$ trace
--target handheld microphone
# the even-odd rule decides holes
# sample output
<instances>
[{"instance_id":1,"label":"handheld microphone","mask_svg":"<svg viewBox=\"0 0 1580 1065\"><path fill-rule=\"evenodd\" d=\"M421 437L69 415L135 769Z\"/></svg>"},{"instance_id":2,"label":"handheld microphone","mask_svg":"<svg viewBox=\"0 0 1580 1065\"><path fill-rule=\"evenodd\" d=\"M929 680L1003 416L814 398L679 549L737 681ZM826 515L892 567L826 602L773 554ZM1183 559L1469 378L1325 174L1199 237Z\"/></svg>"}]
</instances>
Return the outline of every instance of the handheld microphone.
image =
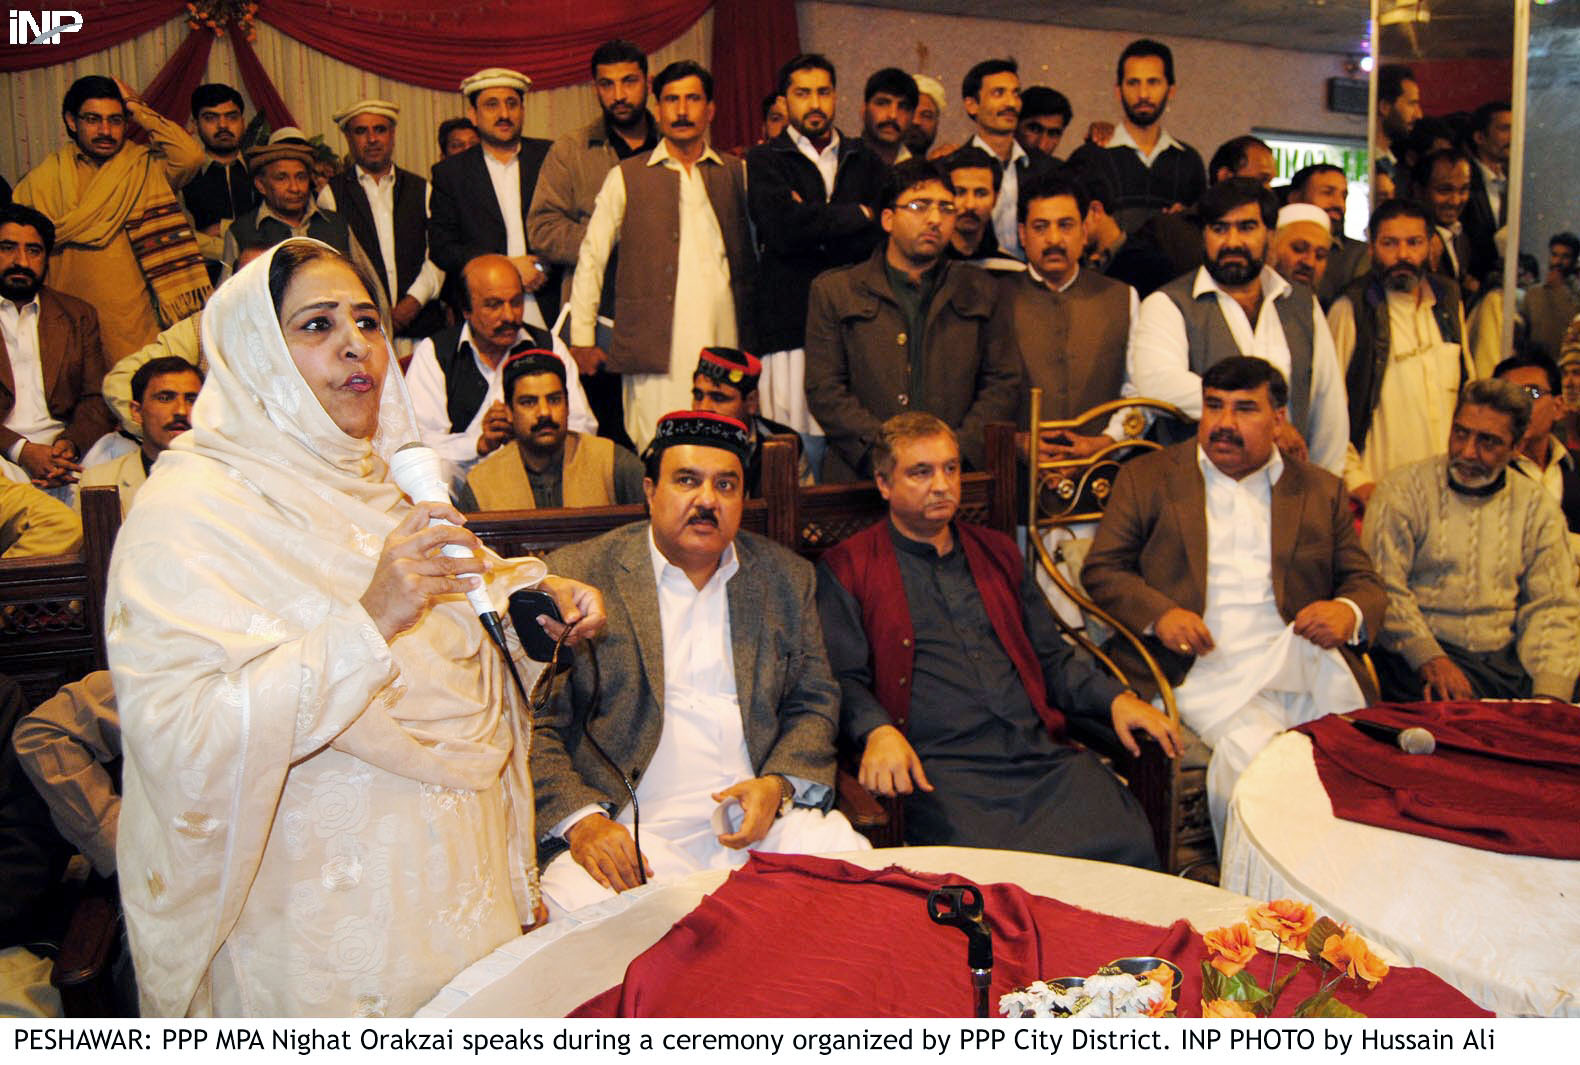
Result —
<instances>
[{"instance_id":1,"label":"handheld microphone","mask_svg":"<svg viewBox=\"0 0 1580 1065\"><path fill-rule=\"evenodd\" d=\"M1401 729L1376 722L1363 721L1344 715L1339 715L1369 737L1397 746L1405 754L1420 755L1434 754L1436 745L1435 736L1426 728L1415 726Z\"/></svg>"},{"instance_id":2,"label":"handheld microphone","mask_svg":"<svg viewBox=\"0 0 1580 1065\"><path fill-rule=\"evenodd\" d=\"M390 473L397 486L415 503L450 503L449 495L443 484L441 461L437 453L421 443L414 441L401 446L391 458ZM508 656L500 617L488 596L481 576L474 575L473 586L465 595L494 643ZM471 550L459 545L449 544L440 549L443 555L455 558L473 558ZM433 518L429 525L452 524L441 518Z\"/></svg>"}]
</instances>

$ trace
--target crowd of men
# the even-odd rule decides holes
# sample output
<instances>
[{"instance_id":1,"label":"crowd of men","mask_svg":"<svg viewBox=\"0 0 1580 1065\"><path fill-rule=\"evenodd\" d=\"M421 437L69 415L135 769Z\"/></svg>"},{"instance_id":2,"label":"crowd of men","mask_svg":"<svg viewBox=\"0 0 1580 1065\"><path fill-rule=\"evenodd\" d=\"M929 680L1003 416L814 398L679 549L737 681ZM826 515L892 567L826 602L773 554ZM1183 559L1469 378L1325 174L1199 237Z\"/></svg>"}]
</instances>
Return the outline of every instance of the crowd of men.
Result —
<instances>
[{"instance_id":1,"label":"crowd of men","mask_svg":"<svg viewBox=\"0 0 1580 1065\"><path fill-rule=\"evenodd\" d=\"M824 55L796 55L763 105L763 139L738 152L711 143L715 80L693 60L652 71L638 46L611 40L589 57L600 117L551 141L522 135L526 74L488 67L461 83L466 115L442 124L429 179L393 165L400 109L388 100L347 101L335 115L349 159L321 185L309 136L289 127L243 149L244 101L229 85L200 85L190 100L195 137L109 77L79 78L61 106L67 142L22 180L0 214L0 458L6 556L71 550L75 485L116 484L126 508L162 451L188 426L206 365L197 323L206 296L253 256L294 235L324 240L367 268L399 349L422 436L447 462L456 499L467 511L648 504L650 520L556 555L551 566L602 588L611 609L600 677L579 658L533 749L547 892L565 910L656 876L738 859L745 847L842 850L862 844L832 809L835 743L854 751L863 785L905 799L910 841L1009 847L1156 865L1150 834L1135 802L1100 763L1065 740L1065 717L1091 717L1133 749L1144 732L1174 756L1185 743L1150 682L1118 683L1062 639L1014 541L958 519L961 472L983 468L986 426L1018 422L1025 459L1081 460L1151 436L1178 442L1124 465L1080 576L1098 604L1146 640L1176 694L1184 723L1214 750L1209 793L1219 831L1233 779L1276 731L1380 698L1574 697L1580 666L1580 336L1579 237L1555 235L1546 280L1525 286L1513 353L1503 349L1500 236L1506 215L1509 105L1496 101L1452 121L1428 117L1408 68L1379 72L1379 198L1361 242L1345 236L1346 173L1318 162L1277 189L1270 146L1245 133L1203 157L1164 128L1177 77L1167 45L1138 39L1116 58L1117 122L1096 121L1063 160L1074 115L1062 92L1023 84L1014 59L985 59L966 73L956 102L935 78L886 67L864 81L859 135L838 128L839 74ZM738 527L769 435L795 442L803 483L875 480L890 517L811 566ZM69 792L88 778L48 768L104 757L26 763L71 842L113 870L113 818L95 839ZM1174 405L1191 425L1127 415L1047 434L1028 424L1030 388L1041 389L1043 418L1070 419L1111 400L1144 397ZM54 705L55 718L101 725L114 696L96 689ZM956 103L975 126L966 144L937 144L939 119ZM25 732L34 751L82 742L82 727ZM635 848L627 789L651 811L643 850ZM1370 648L1381 692L1357 657Z\"/></svg>"}]
</instances>

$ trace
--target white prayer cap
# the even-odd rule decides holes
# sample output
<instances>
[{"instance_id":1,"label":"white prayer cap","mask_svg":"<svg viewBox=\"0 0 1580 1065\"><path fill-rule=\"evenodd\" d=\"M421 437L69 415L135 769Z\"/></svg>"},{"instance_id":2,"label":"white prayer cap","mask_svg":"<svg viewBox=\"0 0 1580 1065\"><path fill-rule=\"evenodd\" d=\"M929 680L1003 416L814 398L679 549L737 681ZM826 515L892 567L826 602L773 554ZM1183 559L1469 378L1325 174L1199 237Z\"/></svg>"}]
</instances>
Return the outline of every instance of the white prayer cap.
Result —
<instances>
[{"instance_id":1,"label":"white prayer cap","mask_svg":"<svg viewBox=\"0 0 1580 1065\"><path fill-rule=\"evenodd\" d=\"M524 74L505 68L485 68L469 76L460 83L460 91L466 97L486 89L499 87L513 89L524 94L531 89L531 79Z\"/></svg>"},{"instance_id":2,"label":"white prayer cap","mask_svg":"<svg viewBox=\"0 0 1580 1065\"><path fill-rule=\"evenodd\" d=\"M1331 218L1325 210L1312 204L1300 203L1291 203L1281 208L1277 216L1276 229L1281 230L1288 226L1303 223L1308 223L1319 227L1324 234L1331 234Z\"/></svg>"},{"instance_id":3,"label":"white prayer cap","mask_svg":"<svg viewBox=\"0 0 1580 1065\"><path fill-rule=\"evenodd\" d=\"M946 111L947 97L942 83L929 75L919 73L912 75L919 92L932 98L941 116Z\"/></svg>"},{"instance_id":4,"label":"white prayer cap","mask_svg":"<svg viewBox=\"0 0 1580 1065\"><path fill-rule=\"evenodd\" d=\"M349 120L360 114L373 114L386 117L392 121L399 121L399 105L391 101L380 99L364 99L334 114L331 118L335 125L343 128Z\"/></svg>"}]
</instances>

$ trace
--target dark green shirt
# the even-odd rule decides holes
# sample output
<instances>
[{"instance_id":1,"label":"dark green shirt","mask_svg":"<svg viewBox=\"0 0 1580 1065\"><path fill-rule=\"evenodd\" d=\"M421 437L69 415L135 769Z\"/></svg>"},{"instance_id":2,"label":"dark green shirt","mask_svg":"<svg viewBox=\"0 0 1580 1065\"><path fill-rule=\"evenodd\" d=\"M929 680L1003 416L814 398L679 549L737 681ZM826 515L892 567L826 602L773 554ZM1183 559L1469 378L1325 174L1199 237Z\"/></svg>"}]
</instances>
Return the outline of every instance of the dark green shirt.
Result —
<instances>
[{"instance_id":1,"label":"dark green shirt","mask_svg":"<svg viewBox=\"0 0 1580 1065\"><path fill-rule=\"evenodd\" d=\"M905 324L909 398L924 394L922 377L923 361L923 341L930 305L942 275L942 261L923 273L919 283L912 282L906 274L896 269L884 258L885 270Z\"/></svg>"}]
</instances>

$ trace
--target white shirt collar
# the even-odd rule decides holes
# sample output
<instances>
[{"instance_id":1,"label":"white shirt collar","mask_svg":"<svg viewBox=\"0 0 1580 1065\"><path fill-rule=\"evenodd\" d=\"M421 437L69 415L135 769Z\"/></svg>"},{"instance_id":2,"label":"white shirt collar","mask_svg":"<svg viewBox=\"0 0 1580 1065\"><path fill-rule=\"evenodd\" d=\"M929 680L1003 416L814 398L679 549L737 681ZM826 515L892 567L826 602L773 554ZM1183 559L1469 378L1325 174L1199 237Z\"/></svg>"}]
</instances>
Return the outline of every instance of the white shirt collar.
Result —
<instances>
[{"instance_id":1,"label":"white shirt collar","mask_svg":"<svg viewBox=\"0 0 1580 1065\"><path fill-rule=\"evenodd\" d=\"M1234 483L1245 483L1261 477L1269 489L1278 482L1284 470L1284 464L1279 449L1275 446L1269 459L1263 466L1249 473ZM1208 485L1212 484L1215 479L1222 481L1235 481L1216 467L1198 443L1196 450L1197 463Z\"/></svg>"},{"instance_id":2,"label":"white shirt collar","mask_svg":"<svg viewBox=\"0 0 1580 1065\"><path fill-rule=\"evenodd\" d=\"M259 203L257 219L260 223L267 218L272 218L281 222L293 230L307 226L315 215L319 213L315 195L308 195L307 208L300 223L294 225L273 211L266 202Z\"/></svg>"},{"instance_id":3,"label":"white shirt collar","mask_svg":"<svg viewBox=\"0 0 1580 1065\"><path fill-rule=\"evenodd\" d=\"M1053 291L1062 292L1068 290L1079 279L1080 267L1078 263L1076 269L1069 280ZM1047 286L1047 280L1028 262L1025 266L1026 270L1039 284Z\"/></svg>"},{"instance_id":4,"label":"white shirt collar","mask_svg":"<svg viewBox=\"0 0 1580 1065\"><path fill-rule=\"evenodd\" d=\"M663 585L667 576L672 582L677 577L689 588L693 588L689 579L682 570L667 559L657 546L649 523L648 546L656 584ZM732 540L721 555L718 566L704 588L717 582L727 582L740 568L735 546Z\"/></svg>"},{"instance_id":5,"label":"white shirt collar","mask_svg":"<svg viewBox=\"0 0 1580 1065\"><path fill-rule=\"evenodd\" d=\"M1264 265L1260 272L1263 302L1276 299L1292 289L1289 282L1270 267ZM1233 299L1211 276L1204 265L1198 268L1197 274L1192 290L1192 297L1196 298L1209 292L1216 292Z\"/></svg>"},{"instance_id":6,"label":"white shirt collar","mask_svg":"<svg viewBox=\"0 0 1580 1065\"><path fill-rule=\"evenodd\" d=\"M1116 127L1106 146L1107 148L1128 147L1142 155L1141 150L1125 124L1121 121ZM1183 150L1183 146L1165 129L1161 131L1151 155L1142 157L1149 163L1165 150L1171 147Z\"/></svg>"},{"instance_id":7,"label":"white shirt collar","mask_svg":"<svg viewBox=\"0 0 1580 1065\"><path fill-rule=\"evenodd\" d=\"M16 314L20 318L30 309L37 313L41 312L41 306L37 292L31 299L21 304L17 304L8 298L0 297L0 308L10 313Z\"/></svg>"},{"instance_id":8,"label":"white shirt collar","mask_svg":"<svg viewBox=\"0 0 1580 1065\"><path fill-rule=\"evenodd\" d=\"M819 152L810 139L792 127L787 126L787 130L793 142L804 154L815 156L836 152L840 143L840 135L837 129L832 129L828 144Z\"/></svg>"},{"instance_id":9,"label":"white shirt collar","mask_svg":"<svg viewBox=\"0 0 1580 1065\"><path fill-rule=\"evenodd\" d=\"M1011 136L1011 150L1009 165L1014 166L1019 160L1028 158L1028 154L1018 142ZM978 134L974 134L968 145L981 148L996 159L998 158L996 151Z\"/></svg>"},{"instance_id":10,"label":"white shirt collar","mask_svg":"<svg viewBox=\"0 0 1580 1065\"><path fill-rule=\"evenodd\" d=\"M670 154L667 149L667 140L661 137L646 163L651 166L673 163L677 168L681 165ZM697 162L709 161L722 166L722 160L709 144Z\"/></svg>"},{"instance_id":11,"label":"white shirt collar","mask_svg":"<svg viewBox=\"0 0 1580 1065\"><path fill-rule=\"evenodd\" d=\"M386 181L392 182L396 175L396 168L392 165L381 178L367 171L358 164L354 164L354 171L359 183L370 182L381 187Z\"/></svg>"}]
</instances>

